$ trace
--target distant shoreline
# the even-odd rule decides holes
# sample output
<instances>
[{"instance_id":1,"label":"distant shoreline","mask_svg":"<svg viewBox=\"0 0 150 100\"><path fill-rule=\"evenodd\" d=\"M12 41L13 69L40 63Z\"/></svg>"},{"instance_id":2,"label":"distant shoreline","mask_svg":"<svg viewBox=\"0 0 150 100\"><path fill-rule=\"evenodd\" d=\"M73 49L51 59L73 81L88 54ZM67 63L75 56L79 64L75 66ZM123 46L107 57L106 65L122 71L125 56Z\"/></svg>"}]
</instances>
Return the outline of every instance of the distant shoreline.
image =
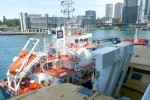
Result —
<instances>
[{"instance_id":1,"label":"distant shoreline","mask_svg":"<svg viewBox=\"0 0 150 100\"><path fill-rule=\"evenodd\" d=\"M48 32L0 32L0 35L29 35L42 34L48 34Z\"/></svg>"}]
</instances>

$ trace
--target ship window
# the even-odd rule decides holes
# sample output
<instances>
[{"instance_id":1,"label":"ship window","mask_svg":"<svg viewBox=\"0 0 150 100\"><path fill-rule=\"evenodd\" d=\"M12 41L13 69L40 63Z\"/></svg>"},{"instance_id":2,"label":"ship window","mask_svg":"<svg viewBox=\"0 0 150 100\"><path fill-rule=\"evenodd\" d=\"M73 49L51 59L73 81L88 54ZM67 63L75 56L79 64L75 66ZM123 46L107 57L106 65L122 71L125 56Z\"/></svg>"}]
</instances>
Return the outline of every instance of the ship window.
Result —
<instances>
[{"instance_id":1,"label":"ship window","mask_svg":"<svg viewBox=\"0 0 150 100\"><path fill-rule=\"evenodd\" d=\"M78 39L75 39L75 43L79 43Z\"/></svg>"},{"instance_id":2,"label":"ship window","mask_svg":"<svg viewBox=\"0 0 150 100\"><path fill-rule=\"evenodd\" d=\"M89 37L89 41L92 41L91 37L90 39Z\"/></svg>"},{"instance_id":3,"label":"ship window","mask_svg":"<svg viewBox=\"0 0 150 100\"><path fill-rule=\"evenodd\" d=\"M140 81L142 77L142 75L140 74L134 73L131 75L131 79L138 80Z\"/></svg>"},{"instance_id":4,"label":"ship window","mask_svg":"<svg viewBox=\"0 0 150 100\"><path fill-rule=\"evenodd\" d=\"M80 43L84 42L83 41L83 39L80 39Z\"/></svg>"},{"instance_id":5,"label":"ship window","mask_svg":"<svg viewBox=\"0 0 150 100\"><path fill-rule=\"evenodd\" d=\"M56 34L56 31L54 30L51 31L52 34Z\"/></svg>"},{"instance_id":6,"label":"ship window","mask_svg":"<svg viewBox=\"0 0 150 100\"><path fill-rule=\"evenodd\" d=\"M88 38L84 39L84 42L87 42L88 40Z\"/></svg>"}]
</instances>

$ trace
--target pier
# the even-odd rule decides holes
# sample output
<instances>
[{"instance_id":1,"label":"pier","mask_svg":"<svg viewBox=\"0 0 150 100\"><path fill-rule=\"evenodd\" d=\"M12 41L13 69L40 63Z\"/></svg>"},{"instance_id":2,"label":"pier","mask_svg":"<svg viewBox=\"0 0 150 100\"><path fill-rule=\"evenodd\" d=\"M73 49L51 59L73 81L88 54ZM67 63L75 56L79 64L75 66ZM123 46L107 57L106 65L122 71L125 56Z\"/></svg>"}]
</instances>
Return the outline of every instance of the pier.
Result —
<instances>
[{"instance_id":1,"label":"pier","mask_svg":"<svg viewBox=\"0 0 150 100\"><path fill-rule=\"evenodd\" d=\"M48 34L48 32L0 32L0 35L27 35L40 34Z\"/></svg>"}]
</instances>

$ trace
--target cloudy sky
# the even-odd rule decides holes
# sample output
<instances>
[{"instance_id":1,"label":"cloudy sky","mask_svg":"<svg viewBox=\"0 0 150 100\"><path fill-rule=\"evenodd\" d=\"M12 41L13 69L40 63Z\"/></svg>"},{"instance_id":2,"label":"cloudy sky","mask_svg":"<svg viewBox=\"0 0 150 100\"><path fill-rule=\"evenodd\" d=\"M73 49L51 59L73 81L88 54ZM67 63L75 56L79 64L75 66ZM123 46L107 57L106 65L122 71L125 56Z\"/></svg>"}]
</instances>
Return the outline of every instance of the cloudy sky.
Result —
<instances>
[{"instance_id":1,"label":"cloudy sky","mask_svg":"<svg viewBox=\"0 0 150 100\"><path fill-rule=\"evenodd\" d=\"M12 18L19 18L19 14L20 12L35 13L43 13L41 14L48 13L49 15L50 16L54 15L57 16L62 16L61 12L60 11L61 7L60 2L63 0L0 0L1 1L0 8L0 20L2 20L3 16L6 16L7 19ZM85 11L88 10L95 10L97 13L97 17L101 17L105 16L105 9L106 3L112 3L114 4L118 2L122 2L125 0L73 0L75 1L74 8L75 6L75 11L74 15L84 15Z\"/></svg>"}]
</instances>

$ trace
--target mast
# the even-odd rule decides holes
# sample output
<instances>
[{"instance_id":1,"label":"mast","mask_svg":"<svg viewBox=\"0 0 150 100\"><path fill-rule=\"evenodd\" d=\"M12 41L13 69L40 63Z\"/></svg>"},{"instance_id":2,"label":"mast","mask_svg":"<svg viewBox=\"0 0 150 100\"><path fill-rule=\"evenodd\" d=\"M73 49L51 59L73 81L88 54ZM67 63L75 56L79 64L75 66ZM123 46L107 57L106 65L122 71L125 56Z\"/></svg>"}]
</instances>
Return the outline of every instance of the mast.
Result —
<instances>
[{"instance_id":1,"label":"mast","mask_svg":"<svg viewBox=\"0 0 150 100\"><path fill-rule=\"evenodd\" d=\"M65 0L61 1L61 7L62 5L61 13L63 13L64 20L65 32L66 35L70 35L74 33L75 21L75 19L73 17L73 13L75 10L74 6L73 8L74 1L72 0Z\"/></svg>"},{"instance_id":2,"label":"mast","mask_svg":"<svg viewBox=\"0 0 150 100\"><path fill-rule=\"evenodd\" d=\"M72 0L63 0L62 2L61 0L61 5L63 8L62 7L61 11L63 14L65 18L72 18L73 17L73 13L75 10L74 6L73 8L74 1Z\"/></svg>"}]
</instances>

